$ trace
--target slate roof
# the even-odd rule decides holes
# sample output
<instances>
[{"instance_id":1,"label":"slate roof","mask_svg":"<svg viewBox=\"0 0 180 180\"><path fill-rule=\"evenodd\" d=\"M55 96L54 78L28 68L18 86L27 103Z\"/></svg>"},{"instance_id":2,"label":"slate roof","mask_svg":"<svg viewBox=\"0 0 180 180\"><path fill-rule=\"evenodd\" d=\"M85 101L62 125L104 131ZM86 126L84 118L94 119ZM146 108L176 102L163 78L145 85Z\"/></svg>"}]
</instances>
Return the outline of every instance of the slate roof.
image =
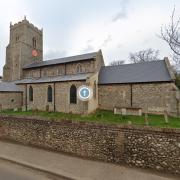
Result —
<instances>
[{"instance_id":1,"label":"slate roof","mask_svg":"<svg viewBox=\"0 0 180 180\"><path fill-rule=\"evenodd\" d=\"M0 92L23 92L19 86L18 86L13 82L1 82L0 85Z\"/></svg>"},{"instance_id":2,"label":"slate roof","mask_svg":"<svg viewBox=\"0 0 180 180\"><path fill-rule=\"evenodd\" d=\"M73 56L67 57L56 59L49 60L33 63L29 64L24 66L23 69L37 68L40 67L49 66L53 65L62 64L78 61L83 61L92 59L96 59L95 58L97 54L97 52L93 52L91 53L85 54Z\"/></svg>"},{"instance_id":3,"label":"slate roof","mask_svg":"<svg viewBox=\"0 0 180 180\"><path fill-rule=\"evenodd\" d=\"M99 75L99 84L116 84L135 83L155 82L166 82L173 81L173 79L171 78L165 62L164 60L158 60L160 61L142 62L143 63L128 64L116 66L105 66L101 68Z\"/></svg>"},{"instance_id":4,"label":"slate roof","mask_svg":"<svg viewBox=\"0 0 180 180\"><path fill-rule=\"evenodd\" d=\"M81 80L85 80L93 74L91 73L85 73L87 74L83 74L69 75L65 75L53 77L44 77L36 79L24 79L14 82L17 84L34 84L39 83L54 82L59 82L72 81Z\"/></svg>"}]
</instances>

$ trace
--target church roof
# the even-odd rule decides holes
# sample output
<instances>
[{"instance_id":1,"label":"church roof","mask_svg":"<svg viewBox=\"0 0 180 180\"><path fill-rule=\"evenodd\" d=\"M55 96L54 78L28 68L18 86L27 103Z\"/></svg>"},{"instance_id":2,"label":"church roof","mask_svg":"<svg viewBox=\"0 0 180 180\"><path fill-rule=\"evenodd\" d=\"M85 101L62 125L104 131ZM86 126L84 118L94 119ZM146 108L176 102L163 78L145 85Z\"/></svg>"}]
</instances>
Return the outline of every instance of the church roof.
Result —
<instances>
[{"instance_id":1,"label":"church roof","mask_svg":"<svg viewBox=\"0 0 180 180\"><path fill-rule=\"evenodd\" d=\"M13 82L1 82L0 85L0 92L23 92L19 86L18 86Z\"/></svg>"},{"instance_id":2,"label":"church roof","mask_svg":"<svg viewBox=\"0 0 180 180\"><path fill-rule=\"evenodd\" d=\"M91 73L85 73L87 74L82 74L68 75L64 75L52 77L44 77L36 79L25 79L19 80L14 83L18 84L29 84L44 83L49 82L47 83L52 82L59 82L72 81L76 81L85 80L93 74Z\"/></svg>"},{"instance_id":3,"label":"church roof","mask_svg":"<svg viewBox=\"0 0 180 180\"><path fill-rule=\"evenodd\" d=\"M53 65L62 64L78 61L83 61L87 60L94 59L96 58L97 52L93 52L91 53L85 54L73 56L67 57L56 59L49 60L33 63L29 64L24 66L23 69L37 68L40 67L49 66Z\"/></svg>"},{"instance_id":4,"label":"church roof","mask_svg":"<svg viewBox=\"0 0 180 180\"><path fill-rule=\"evenodd\" d=\"M101 68L99 75L99 84L119 84L134 83L138 83L157 82L168 82L173 81L172 77L171 77L165 61L166 60L161 60L157 61L146 62L131 64L127 64L116 66L105 66Z\"/></svg>"}]
</instances>

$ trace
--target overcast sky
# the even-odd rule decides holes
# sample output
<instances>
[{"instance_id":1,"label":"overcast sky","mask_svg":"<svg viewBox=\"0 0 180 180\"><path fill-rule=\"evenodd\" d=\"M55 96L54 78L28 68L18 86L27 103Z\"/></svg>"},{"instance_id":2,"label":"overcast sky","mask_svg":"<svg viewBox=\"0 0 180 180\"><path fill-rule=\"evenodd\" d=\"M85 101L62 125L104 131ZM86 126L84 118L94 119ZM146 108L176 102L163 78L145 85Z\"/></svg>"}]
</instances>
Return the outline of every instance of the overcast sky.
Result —
<instances>
[{"instance_id":1,"label":"overcast sky","mask_svg":"<svg viewBox=\"0 0 180 180\"><path fill-rule=\"evenodd\" d=\"M44 60L48 59L74 55L96 51L102 49L106 65L113 60L127 60L130 52L134 52L148 48L152 48L160 50L160 57L170 56L170 49L158 36L161 26L169 22L169 19L174 6L176 4L176 17L180 16L180 0L100 0L23 0L6 0L1 1L0 10L0 74L2 74L2 69L5 62L5 49L9 40L9 25L11 20L13 24L22 20L26 14L28 20L38 27L44 29Z\"/></svg>"}]
</instances>

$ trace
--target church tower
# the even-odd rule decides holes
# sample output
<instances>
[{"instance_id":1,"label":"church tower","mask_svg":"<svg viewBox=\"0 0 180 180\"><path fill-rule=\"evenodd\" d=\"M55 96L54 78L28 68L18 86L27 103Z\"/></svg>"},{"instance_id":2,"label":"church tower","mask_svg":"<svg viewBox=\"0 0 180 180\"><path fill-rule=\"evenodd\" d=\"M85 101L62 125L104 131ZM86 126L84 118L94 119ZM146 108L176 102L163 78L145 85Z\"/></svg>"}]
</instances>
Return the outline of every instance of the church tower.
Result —
<instances>
[{"instance_id":1,"label":"church tower","mask_svg":"<svg viewBox=\"0 0 180 180\"><path fill-rule=\"evenodd\" d=\"M10 24L10 38L9 43L6 49L6 63L3 69L3 81L12 81L21 79L23 76L23 71L22 69L24 65L36 62L42 61L43 59L43 31L39 29L32 24L24 17L24 20L14 25Z\"/></svg>"}]
</instances>

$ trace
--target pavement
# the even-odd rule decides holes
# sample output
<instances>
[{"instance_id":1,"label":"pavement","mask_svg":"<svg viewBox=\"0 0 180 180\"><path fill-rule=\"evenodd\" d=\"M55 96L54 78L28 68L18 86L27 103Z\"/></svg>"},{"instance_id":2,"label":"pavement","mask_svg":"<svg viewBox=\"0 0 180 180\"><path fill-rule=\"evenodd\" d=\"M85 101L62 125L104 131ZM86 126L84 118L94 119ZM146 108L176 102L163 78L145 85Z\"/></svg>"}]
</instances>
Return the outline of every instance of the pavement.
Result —
<instances>
[{"instance_id":1,"label":"pavement","mask_svg":"<svg viewBox=\"0 0 180 180\"><path fill-rule=\"evenodd\" d=\"M6 160L31 168L57 176L62 178L66 178L70 180L168 180L179 179L178 177L164 174L155 173L141 169L133 168L107 163L97 161L93 161L70 156L63 154L45 150L13 143L8 142L0 141L0 159Z\"/></svg>"},{"instance_id":2,"label":"pavement","mask_svg":"<svg viewBox=\"0 0 180 180\"><path fill-rule=\"evenodd\" d=\"M9 161L0 160L0 180L65 180L65 179L57 177L52 176L48 174L40 172L36 170L36 171L26 167L18 165L14 163L10 163Z\"/></svg>"}]
</instances>

